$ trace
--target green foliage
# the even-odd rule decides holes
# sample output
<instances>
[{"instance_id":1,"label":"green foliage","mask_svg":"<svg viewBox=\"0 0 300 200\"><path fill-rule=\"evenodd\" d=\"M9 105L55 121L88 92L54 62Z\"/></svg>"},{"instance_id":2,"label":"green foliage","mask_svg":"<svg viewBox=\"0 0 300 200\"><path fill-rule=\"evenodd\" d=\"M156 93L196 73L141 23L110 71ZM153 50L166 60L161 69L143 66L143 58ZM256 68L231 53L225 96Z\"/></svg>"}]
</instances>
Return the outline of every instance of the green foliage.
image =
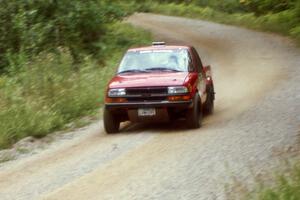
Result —
<instances>
[{"instance_id":1,"label":"green foliage","mask_svg":"<svg viewBox=\"0 0 300 200\"><path fill-rule=\"evenodd\" d=\"M52 52L44 51L29 59L21 53L17 57L16 54L9 59L12 67L20 69L16 71L12 70L9 74L0 76L0 137L0 148L6 148L18 140L29 135L37 137L41 137L56 129L63 127L66 123L85 115L98 108L102 101L106 85L115 70L120 57L128 47L137 45L150 44L150 33L135 28L130 25L121 23L115 23L105 27L111 34L107 34L102 38L101 43L96 44L105 52L101 58L102 62L90 56L81 56L80 66L74 68L74 58L69 48L65 47L58 47ZM105 66L99 65L99 63L106 63Z\"/></svg>"},{"instance_id":2,"label":"green foliage","mask_svg":"<svg viewBox=\"0 0 300 200\"><path fill-rule=\"evenodd\" d=\"M150 44L150 36L148 32L119 23L123 18L137 10L144 11L152 11L170 15L177 15L198 18L239 25L265 30L274 31L290 35L300 40L300 0L294 0L239 0L153 0L149 1L135 0L58 0L28 0L24 1L12 0L0 0L0 108L0 148L7 147L19 139L29 135L40 137L54 130L62 127L67 123L94 110L101 101L107 81L113 73L121 55L130 46Z\"/></svg>"},{"instance_id":3,"label":"green foliage","mask_svg":"<svg viewBox=\"0 0 300 200\"><path fill-rule=\"evenodd\" d=\"M196 6L205 7L210 7L216 10L223 12L231 13L242 12L252 12L256 14L257 15L263 15L269 13L273 13L280 12L286 10L293 9L299 1L300 0L157 0L153 2L162 3L188 4L191 4Z\"/></svg>"},{"instance_id":4,"label":"green foliage","mask_svg":"<svg viewBox=\"0 0 300 200\"><path fill-rule=\"evenodd\" d=\"M207 7L201 7L194 4L176 4L172 3L168 4L161 4L155 3L151 5L148 9L149 11L169 15L185 16L186 17L197 18L216 21L217 22L229 24L239 25L261 30L268 31L276 32L294 37L296 39L300 42L300 35L299 31L300 21L300 0L299 3L295 6L289 9L278 12L270 12L264 15L258 16L253 12L236 12L232 13L219 11L221 9L214 9L215 6ZM217 1L213 1L208 4L213 6L213 2L219 2ZM205 5L205 1L200 1ZM233 7L233 11L237 8ZM228 10L227 8L223 10Z\"/></svg>"},{"instance_id":5,"label":"green foliage","mask_svg":"<svg viewBox=\"0 0 300 200\"><path fill-rule=\"evenodd\" d=\"M28 58L46 50L54 50L59 46L63 46L68 48L75 61L80 61L80 53L93 54L99 50L94 44L102 38L107 33L105 28L106 24L116 21L133 12L123 1L95 0L76 0L72 1L66 0L28 0L24 1L12 0L1 0L0 13L0 71L7 71L9 66L9 58L7 58L7 53L11 56L18 56L19 53L25 54Z\"/></svg>"},{"instance_id":6,"label":"green foliage","mask_svg":"<svg viewBox=\"0 0 300 200\"><path fill-rule=\"evenodd\" d=\"M130 46L134 46L149 45L151 36L150 32L144 31L143 29L139 29L128 24L124 26L121 22L117 22L107 27L107 32L111 33L103 37L103 39L100 43L96 44L100 47L104 57L110 57L112 56L110 52L115 51L125 50ZM118 58L120 58L120 55L117 55Z\"/></svg>"},{"instance_id":7,"label":"green foliage","mask_svg":"<svg viewBox=\"0 0 300 200\"><path fill-rule=\"evenodd\" d=\"M291 35L296 38L300 41L300 25L296 27L291 29L290 32Z\"/></svg>"},{"instance_id":8,"label":"green foliage","mask_svg":"<svg viewBox=\"0 0 300 200\"><path fill-rule=\"evenodd\" d=\"M24 70L13 77L7 77L3 79L3 84L0 91L3 95L0 100L1 104L0 119L1 122L0 127L1 131L0 136L0 147L5 147L11 144L17 140L28 135L41 136L56 128L60 127L65 123L74 118L81 115L95 107L98 96L98 91L100 83L97 85L97 80L101 80L101 72L93 62L87 57L79 71L73 72L73 60L69 51L61 48L59 53L41 53L29 62L23 64Z\"/></svg>"},{"instance_id":9,"label":"green foliage","mask_svg":"<svg viewBox=\"0 0 300 200\"><path fill-rule=\"evenodd\" d=\"M19 139L30 135L40 137L45 135L54 130L62 127L67 123L86 114L98 108L102 101L106 83L114 72L121 55L127 47L149 43L151 37L149 33L120 22L126 16L131 14L138 8L133 0L72 0L28 0L24 1L12 0L0 0L0 15L0 131L0 148L8 147Z\"/></svg>"},{"instance_id":10,"label":"green foliage","mask_svg":"<svg viewBox=\"0 0 300 200\"><path fill-rule=\"evenodd\" d=\"M287 10L293 9L299 0L242 0L241 2L242 6L250 12L254 12L257 15L263 15L269 13L274 13L281 12Z\"/></svg>"},{"instance_id":11,"label":"green foliage","mask_svg":"<svg viewBox=\"0 0 300 200\"><path fill-rule=\"evenodd\" d=\"M252 193L248 194L249 198L247 199L260 200L295 200L300 199L300 168L299 166L295 166L295 167L291 169L289 173L284 175L278 175L277 180L273 186L272 186L265 184L260 184L260 187Z\"/></svg>"},{"instance_id":12,"label":"green foliage","mask_svg":"<svg viewBox=\"0 0 300 200\"><path fill-rule=\"evenodd\" d=\"M193 3L198 6L205 7L210 7L217 10L224 12L232 13L237 12L243 11L244 8L243 7L239 0L194 0Z\"/></svg>"},{"instance_id":13,"label":"green foliage","mask_svg":"<svg viewBox=\"0 0 300 200\"><path fill-rule=\"evenodd\" d=\"M268 14L272 14L288 10L293 10L297 7L300 7L300 0L152 0L150 5L154 3L165 4L179 4L191 6L202 7L202 8L209 7L217 11L223 12L231 14L238 13L253 13L257 16L260 16ZM300 10L298 10L300 16ZM135 1L142 2L137 0Z\"/></svg>"},{"instance_id":14,"label":"green foliage","mask_svg":"<svg viewBox=\"0 0 300 200\"><path fill-rule=\"evenodd\" d=\"M296 200L300 199L300 164L292 164L288 162L281 167L279 172L277 171L275 175L270 174L266 175L260 175L252 177L254 182L250 185L244 183L236 177L233 176L232 183L225 185L225 191L226 199L233 200Z\"/></svg>"}]
</instances>

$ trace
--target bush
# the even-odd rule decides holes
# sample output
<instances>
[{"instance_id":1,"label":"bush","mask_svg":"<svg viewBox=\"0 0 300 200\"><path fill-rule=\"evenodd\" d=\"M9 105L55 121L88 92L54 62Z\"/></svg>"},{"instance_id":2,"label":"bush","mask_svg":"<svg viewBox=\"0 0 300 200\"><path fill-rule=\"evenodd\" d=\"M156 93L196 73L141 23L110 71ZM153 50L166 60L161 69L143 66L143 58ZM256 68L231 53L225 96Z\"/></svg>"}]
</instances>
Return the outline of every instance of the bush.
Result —
<instances>
[{"instance_id":1,"label":"bush","mask_svg":"<svg viewBox=\"0 0 300 200\"><path fill-rule=\"evenodd\" d=\"M9 64L6 54L17 56L18 54L22 53L29 57L34 56L43 51L54 50L60 46L68 47L75 61L80 61L79 54L84 53L94 55L96 51L96 57L99 53L99 48L93 44L99 41L107 33L105 28L107 24L120 20L125 16L134 12L123 1L95 0L73 0L75 1L63 0L56 1L50 0L28 0L24 1L6 0L1 0L0 15L0 72L7 71Z\"/></svg>"},{"instance_id":2,"label":"bush","mask_svg":"<svg viewBox=\"0 0 300 200\"><path fill-rule=\"evenodd\" d=\"M300 41L300 25L296 27L291 29L290 32L291 35L296 38Z\"/></svg>"},{"instance_id":3,"label":"bush","mask_svg":"<svg viewBox=\"0 0 300 200\"><path fill-rule=\"evenodd\" d=\"M1 132L0 147L6 147L19 139L28 135L41 136L58 127L96 107L97 98L99 97L99 87L96 80L101 80L101 70L88 58L85 59L84 64L79 71L74 72L73 67L73 61L69 51L61 48L59 53L42 53L35 57L32 61L25 63L22 71L10 78L6 78L6 82L2 85L1 92L5 95L1 96L0 127Z\"/></svg>"},{"instance_id":4,"label":"bush","mask_svg":"<svg viewBox=\"0 0 300 200\"><path fill-rule=\"evenodd\" d=\"M98 108L102 102L106 87L107 82L115 71L120 57L128 47L138 45L149 44L151 36L148 32L135 28L130 25L121 23L115 23L106 27L113 34L104 36L101 42L97 44L104 51L103 55L99 60L87 55L81 55L82 60L79 67L74 67L74 59L69 48L65 47L60 47L52 51L44 51L29 59L21 54L18 59L10 58L11 66L15 66L16 70L12 69L8 75L0 76L0 131L0 148L6 148L18 140L29 135L37 137L41 137L56 129L61 128L67 123L75 119L88 114ZM105 66L98 64L105 63Z\"/></svg>"}]
</instances>

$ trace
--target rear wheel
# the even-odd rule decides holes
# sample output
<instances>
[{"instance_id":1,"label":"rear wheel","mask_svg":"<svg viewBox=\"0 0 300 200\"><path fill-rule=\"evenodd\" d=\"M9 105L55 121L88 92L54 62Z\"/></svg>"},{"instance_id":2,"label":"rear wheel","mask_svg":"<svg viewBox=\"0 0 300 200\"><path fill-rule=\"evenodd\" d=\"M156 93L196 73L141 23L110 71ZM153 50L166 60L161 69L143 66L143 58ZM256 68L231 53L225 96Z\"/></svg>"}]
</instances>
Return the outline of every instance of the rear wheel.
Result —
<instances>
[{"instance_id":1,"label":"rear wheel","mask_svg":"<svg viewBox=\"0 0 300 200\"><path fill-rule=\"evenodd\" d=\"M112 112L107 109L104 109L104 114L103 118L105 131L109 134L113 133L117 133L119 130L120 125L120 121L114 116Z\"/></svg>"},{"instance_id":2,"label":"rear wheel","mask_svg":"<svg viewBox=\"0 0 300 200\"><path fill-rule=\"evenodd\" d=\"M209 115L213 113L214 109L214 90L213 86L210 86L207 90L207 97L206 101L204 105L204 113L207 115Z\"/></svg>"},{"instance_id":3,"label":"rear wheel","mask_svg":"<svg viewBox=\"0 0 300 200\"><path fill-rule=\"evenodd\" d=\"M192 108L188 109L187 113L186 114L186 119L187 127L191 129L195 129L200 127L202 123L202 114L200 98L198 94L196 94L194 99L193 106Z\"/></svg>"}]
</instances>

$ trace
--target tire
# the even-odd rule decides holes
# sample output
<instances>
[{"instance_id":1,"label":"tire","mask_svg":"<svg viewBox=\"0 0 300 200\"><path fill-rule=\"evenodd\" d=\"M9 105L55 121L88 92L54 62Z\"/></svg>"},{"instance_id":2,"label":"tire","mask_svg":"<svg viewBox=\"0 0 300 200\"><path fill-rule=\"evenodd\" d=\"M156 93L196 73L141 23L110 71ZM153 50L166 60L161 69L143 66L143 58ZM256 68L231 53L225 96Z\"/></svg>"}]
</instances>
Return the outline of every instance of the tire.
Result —
<instances>
[{"instance_id":1,"label":"tire","mask_svg":"<svg viewBox=\"0 0 300 200\"><path fill-rule=\"evenodd\" d=\"M106 133L110 134L114 133L118 133L119 132L120 122L112 113L112 112L107 109L104 109L104 117L103 115L104 128L106 132Z\"/></svg>"},{"instance_id":2,"label":"tire","mask_svg":"<svg viewBox=\"0 0 300 200\"><path fill-rule=\"evenodd\" d=\"M207 97L206 101L204 105L204 112L206 115L210 115L213 114L214 110L214 90L213 86L210 86L207 91Z\"/></svg>"},{"instance_id":3,"label":"tire","mask_svg":"<svg viewBox=\"0 0 300 200\"><path fill-rule=\"evenodd\" d=\"M200 98L198 94L196 94L194 99L193 106L192 108L188 109L187 113L186 114L186 119L187 127L190 129L196 129L200 127L201 127L202 121L202 112Z\"/></svg>"}]
</instances>

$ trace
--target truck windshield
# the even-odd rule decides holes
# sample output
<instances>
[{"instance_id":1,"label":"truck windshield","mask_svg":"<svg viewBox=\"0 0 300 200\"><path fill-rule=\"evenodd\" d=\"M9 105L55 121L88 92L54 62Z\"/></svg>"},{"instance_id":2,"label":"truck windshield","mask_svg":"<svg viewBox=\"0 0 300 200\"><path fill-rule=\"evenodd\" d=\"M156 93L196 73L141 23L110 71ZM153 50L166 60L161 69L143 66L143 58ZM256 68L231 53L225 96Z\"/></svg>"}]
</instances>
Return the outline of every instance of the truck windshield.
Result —
<instances>
[{"instance_id":1,"label":"truck windshield","mask_svg":"<svg viewBox=\"0 0 300 200\"><path fill-rule=\"evenodd\" d=\"M188 71L189 60L188 51L185 49L178 49L174 50L160 50L130 51L126 53L122 60L117 73L136 72L142 72L161 71L165 71L184 72Z\"/></svg>"}]
</instances>

